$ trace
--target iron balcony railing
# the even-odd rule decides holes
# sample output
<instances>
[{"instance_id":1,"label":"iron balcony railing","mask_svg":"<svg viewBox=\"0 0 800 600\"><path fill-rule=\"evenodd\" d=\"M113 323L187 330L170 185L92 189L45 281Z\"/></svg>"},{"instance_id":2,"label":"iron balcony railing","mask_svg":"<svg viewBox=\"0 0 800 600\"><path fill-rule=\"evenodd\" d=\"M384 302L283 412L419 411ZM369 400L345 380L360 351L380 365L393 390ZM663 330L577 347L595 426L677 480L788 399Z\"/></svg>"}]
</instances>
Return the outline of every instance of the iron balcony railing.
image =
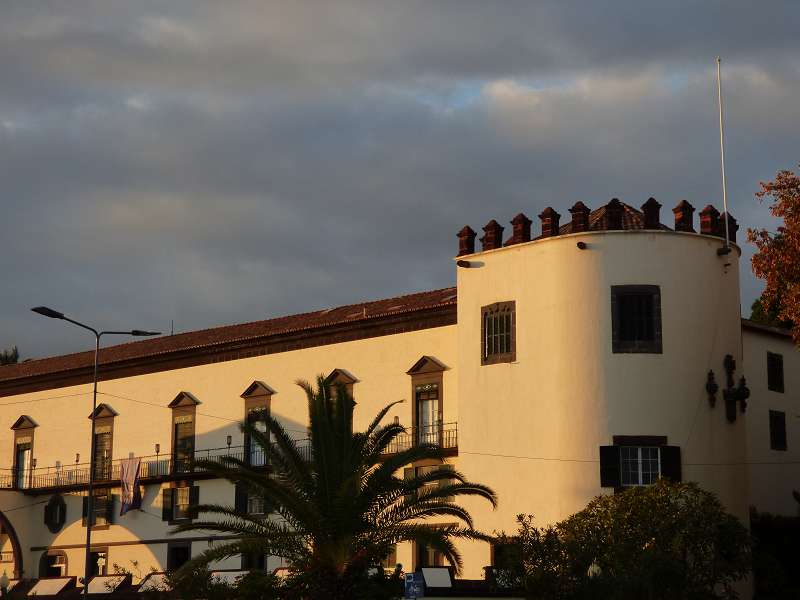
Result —
<instances>
[{"instance_id":1,"label":"iron balcony railing","mask_svg":"<svg viewBox=\"0 0 800 600\"><path fill-rule=\"evenodd\" d=\"M205 471L196 465L194 461L207 460L215 461L225 457L233 457L243 461L249 456L249 464L256 466L266 466L266 454L262 448L250 449L244 446L233 446L220 448L197 450L192 453L191 457L185 452L174 455L152 455L140 457L140 480L149 480L194 473L201 473ZM30 469L20 478L13 468L0 471L0 489L45 489L88 485L90 464L86 463L62 464ZM125 459L110 460L101 458L94 463L94 482L101 483L119 481L121 465ZM310 446L306 440L301 440L299 446L305 458L310 459Z\"/></svg>"},{"instance_id":2,"label":"iron balcony railing","mask_svg":"<svg viewBox=\"0 0 800 600\"><path fill-rule=\"evenodd\" d=\"M444 451L452 451L458 449L458 434L457 423L440 423L429 426L414 428L407 428L406 433L399 435L387 449L386 454L394 454L408 449L419 444L434 444L439 445Z\"/></svg>"},{"instance_id":3,"label":"iron balcony railing","mask_svg":"<svg viewBox=\"0 0 800 600\"><path fill-rule=\"evenodd\" d=\"M246 446L227 447L181 452L171 455L158 454L140 457L140 480L153 480L205 472L194 463L203 460L217 461L224 457L233 457L255 466L267 466L268 453L260 448L250 448ZM30 490L88 486L90 463L59 464L52 466L27 469L23 476L14 469L0 469L0 489L13 489ZM409 428L406 433L399 435L383 453L388 455L395 454L420 443L438 444L446 451L456 450L458 446L457 423L449 423L420 428ZM94 482L105 483L119 481L122 459L109 460L101 458L94 464ZM307 460L311 459L311 446L308 440L297 440L302 456Z\"/></svg>"}]
</instances>

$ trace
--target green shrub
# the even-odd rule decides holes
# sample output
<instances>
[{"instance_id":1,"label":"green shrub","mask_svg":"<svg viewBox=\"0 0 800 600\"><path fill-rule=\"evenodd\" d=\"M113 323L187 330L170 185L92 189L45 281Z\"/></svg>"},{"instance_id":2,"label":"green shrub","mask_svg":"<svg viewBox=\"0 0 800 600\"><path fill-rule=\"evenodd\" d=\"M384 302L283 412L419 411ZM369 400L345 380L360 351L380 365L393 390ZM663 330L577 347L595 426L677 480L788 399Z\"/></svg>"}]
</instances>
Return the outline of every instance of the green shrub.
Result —
<instances>
[{"instance_id":1,"label":"green shrub","mask_svg":"<svg viewBox=\"0 0 800 600\"><path fill-rule=\"evenodd\" d=\"M612 600L651 600L737 598L733 585L747 576L750 569L750 542L747 530L736 518L725 511L716 496L690 483L672 483L662 480L654 486L630 488L621 493L597 497L582 511L555 525L543 528L535 528L531 515L518 517L519 529L515 542L519 543L528 597L554 599L605 598Z\"/></svg>"}]
</instances>

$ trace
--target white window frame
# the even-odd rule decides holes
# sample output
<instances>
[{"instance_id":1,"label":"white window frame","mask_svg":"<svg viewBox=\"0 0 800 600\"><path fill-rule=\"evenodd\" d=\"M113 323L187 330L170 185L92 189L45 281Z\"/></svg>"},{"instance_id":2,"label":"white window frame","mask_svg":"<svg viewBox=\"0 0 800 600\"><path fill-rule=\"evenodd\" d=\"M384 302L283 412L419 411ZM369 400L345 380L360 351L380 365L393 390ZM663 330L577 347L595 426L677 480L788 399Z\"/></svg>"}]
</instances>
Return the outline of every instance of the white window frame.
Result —
<instances>
[{"instance_id":1,"label":"white window frame","mask_svg":"<svg viewBox=\"0 0 800 600\"><path fill-rule=\"evenodd\" d=\"M620 482L623 487L632 487L653 485L661 476L661 449L657 446L620 446ZM645 472L643 468L645 460L652 460L643 458L643 450L655 450L657 469L655 472L655 477L652 481L645 483L644 478ZM630 452L635 450L635 459L636 469L634 473L629 469L625 466L634 462L634 458L625 456L626 452ZM631 481L628 477L629 473L635 475L635 481Z\"/></svg>"}]
</instances>

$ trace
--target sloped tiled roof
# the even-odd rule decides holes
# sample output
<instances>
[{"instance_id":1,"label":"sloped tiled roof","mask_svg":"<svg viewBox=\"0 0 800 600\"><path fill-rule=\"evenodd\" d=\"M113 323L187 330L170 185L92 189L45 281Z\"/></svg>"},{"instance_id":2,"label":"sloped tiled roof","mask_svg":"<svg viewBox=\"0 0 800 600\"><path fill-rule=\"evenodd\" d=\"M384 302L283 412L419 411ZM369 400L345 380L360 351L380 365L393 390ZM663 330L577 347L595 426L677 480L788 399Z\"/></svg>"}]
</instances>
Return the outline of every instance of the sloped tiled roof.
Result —
<instances>
[{"instance_id":1,"label":"sloped tiled roof","mask_svg":"<svg viewBox=\"0 0 800 600\"><path fill-rule=\"evenodd\" d=\"M231 343L319 329L344 324L364 322L379 318L434 309L438 307L456 306L456 287L442 289L343 306L242 324L232 325L165 336L102 348L100 363L105 365L142 358L161 356L184 351L218 346ZM26 378L90 367L93 363L93 351L84 352L34 360L0 367L0 382Z\"/></svg>"},{"instance_id":2,"label":"sloped tiled roof","mask_svg":"<svg viewBox=\"0 0 800 600\"><path fill-rule=\"evenodd\" d=\"M637 209L630 205L623 202L619 202L623 208L622 217L622 230L640 230L644 229L644 216L641 210ZM600 231L608 229L607 216L607 206L604 205L592 211L589 216L589 231ZM559 234L567 234L572 233L572 221L564 224L559 227ZM671 230L670 228L662 224L659 224L661 230Z\"/></svg>"}]
</instances>

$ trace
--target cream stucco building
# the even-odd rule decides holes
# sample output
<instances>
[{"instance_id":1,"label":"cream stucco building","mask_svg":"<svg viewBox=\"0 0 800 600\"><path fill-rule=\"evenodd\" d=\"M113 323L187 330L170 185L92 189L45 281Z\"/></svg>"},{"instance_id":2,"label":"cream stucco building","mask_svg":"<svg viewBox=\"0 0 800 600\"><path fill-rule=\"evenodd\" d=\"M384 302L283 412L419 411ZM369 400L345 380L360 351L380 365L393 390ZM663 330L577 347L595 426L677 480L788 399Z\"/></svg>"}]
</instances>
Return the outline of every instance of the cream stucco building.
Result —
<instances>
[{"instance_id":1,"label":"cream stucco building","mask_svg":"<svg viewBox=\"0 0 800 600\"><path fill-rule=\"evenodd\" d=\"M184 518L190 501L237 504L255 512L264 511L257 499L243 497L228 483L188 469L189 457L232 454L263 462L240 433L237 423L269 410L301 440L305 435L306 403L294 380L324 374L349 384L357 402L356 427L362 427L388 402L404 399L389 415L410 428L402 444L438 440L456 469L498 491L501 504L495 512L479 501L467 503L482 531L514 531L517 513L533 513L542 525L580 510L592 497L631 485L645 485L662 476L695 481L717 493L730 510L746 521L749 507L785 514L797 513L791 490L800 486L800 428L794 403L800 390L800 361L788 333L740 319L739 248L735 243L736 222L730 217L730 243L726 243L724 220L711 206L702 211L696 233L692 207L684 201L675 208L672 228L661 224L659 204L651 199L639 210L615 200L594 211L577 202L566 225L552 208L541 213L541 235L532 240L530 219L521 214L514 218L510 237L494 220L485 227L481 250L475 250L475 233L466 226L459 234L456 287L310 313L123 344L102 350L95 475L99 489L93 536L95 569L111 572L116 564L138 576L177 565L217 542L212 535L169 534L170 525ZM83 574L91 400L91 352L30 361L0 369L0 531L2 571L25 578ZM142 508L119 517L119 462L129 457L141 457ZM462 544L466 577L479 578L494 556L487 543ZM409 543L391 557L407 569L439 561L441 557ZM218 565L229 570L262 565L258 558L248 557ZM267 557L266 568L281 566L280 557Z\"/></svg>"}]
</instances>

